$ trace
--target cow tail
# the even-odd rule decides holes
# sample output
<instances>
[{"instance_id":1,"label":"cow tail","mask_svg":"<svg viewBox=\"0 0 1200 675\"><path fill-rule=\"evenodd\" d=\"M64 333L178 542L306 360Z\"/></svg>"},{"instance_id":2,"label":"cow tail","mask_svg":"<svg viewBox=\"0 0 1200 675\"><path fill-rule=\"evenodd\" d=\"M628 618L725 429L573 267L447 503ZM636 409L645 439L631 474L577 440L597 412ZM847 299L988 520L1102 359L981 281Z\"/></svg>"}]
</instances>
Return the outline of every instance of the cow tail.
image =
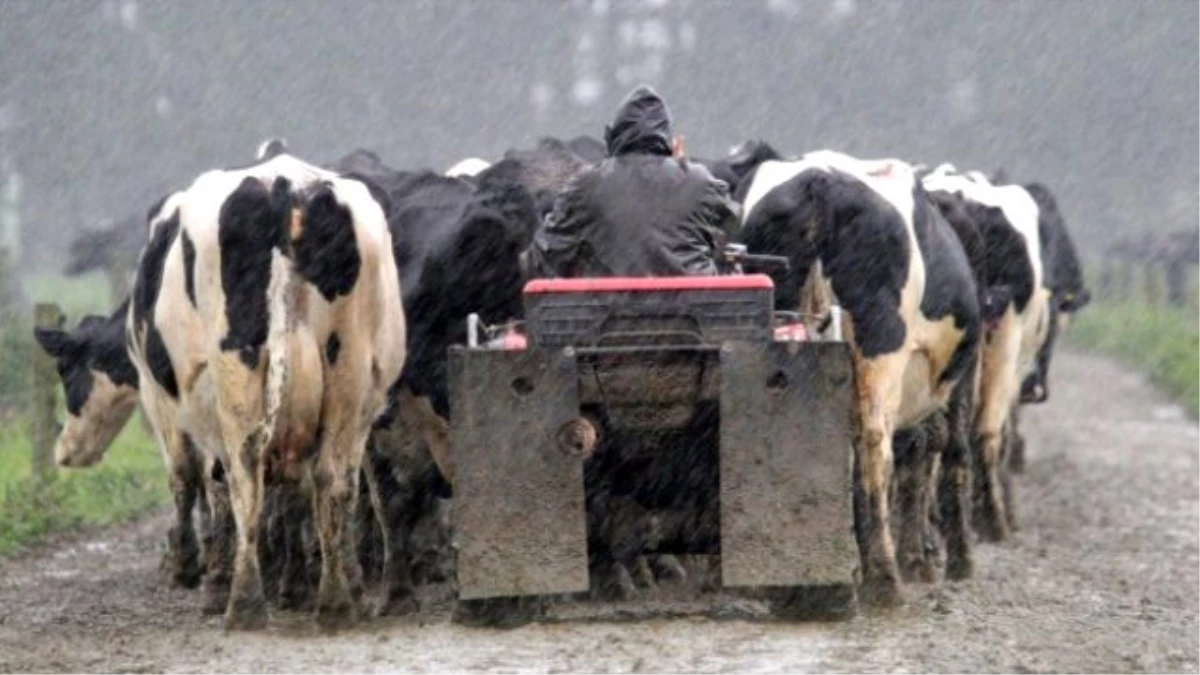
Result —
<instances>
[{"instance_id":1,"label":"cow tail","mask_svg":"<svg viewBox=\"0 0 1200 675\"><path fill-rule=\"evenodd\" d=\"M264 385L264 442L268 445L277 426L285 394L288 389L290 377L289 369L291 336L296 326L298 284L294 264L283 251L290 248L290 241L301 224L301 209L295 208L290 183L285 179L276 179L271 194L271 209L277 216L280 229L280 245L272 250L271 272L267 290L268 323L267 346L267 367Z\"/></svg>"}]
</instances>

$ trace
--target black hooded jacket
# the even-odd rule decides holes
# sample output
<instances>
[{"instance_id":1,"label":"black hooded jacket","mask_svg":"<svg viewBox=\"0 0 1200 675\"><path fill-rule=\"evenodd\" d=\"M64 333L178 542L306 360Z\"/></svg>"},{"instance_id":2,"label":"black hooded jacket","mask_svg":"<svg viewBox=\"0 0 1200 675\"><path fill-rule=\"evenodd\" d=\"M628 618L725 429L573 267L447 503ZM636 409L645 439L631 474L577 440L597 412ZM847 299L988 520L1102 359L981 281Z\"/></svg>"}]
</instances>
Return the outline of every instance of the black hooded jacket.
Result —
<instances>
[{"instance_id":1,"label":"black hooded jacket","mask_svg":"<svg viewBox=\"0 0 1200 675\"><path fill-rule=\"evenodd\" d=\"M673 158L671 119L666 104L652 88L643 85L634 90L622 104L613 123L606 130L607 159L577 175L556 199L554 208L535 235L532 244L522 256L522 267L527 277L634 276L682 276L718 274L716 255L738 225L739 206L731 200L727 184L718 180L702 165Z\"/></svg>"}]
</instances>

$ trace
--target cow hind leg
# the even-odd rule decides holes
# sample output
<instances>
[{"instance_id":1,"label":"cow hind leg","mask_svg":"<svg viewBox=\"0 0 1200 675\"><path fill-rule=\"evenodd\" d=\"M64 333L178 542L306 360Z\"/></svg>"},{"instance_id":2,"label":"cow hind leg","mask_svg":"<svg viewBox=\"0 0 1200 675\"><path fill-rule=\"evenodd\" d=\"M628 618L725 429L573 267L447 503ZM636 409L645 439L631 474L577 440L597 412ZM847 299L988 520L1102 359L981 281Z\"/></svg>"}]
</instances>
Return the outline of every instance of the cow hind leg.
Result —
<instances>
[{"instance_id":1,"label":"cow hind leg","mask_svg":"<svg viewBox=\"0 0 1200 675\"><path fill-rule=\"evenodd\" d=\"M1019 417L1020 403L1013 405L1010 415L1011 431L1008 466L1010 471L1017 474L1024 474L1026 466L1026 449L1025 440L1019 429Z\"/></svg>"},{"instance_id":2,"label":"cow hind leg","mask_svg":"<svg viewBox=\"0 0 1200 675\"><path fill-rule=\"evenodd\" d=\"M931 583L937 580L936 563L927 556L928 507L929 479L932 468L931 439L922 426L897 432L893 440L895 454L896 490L900 534L897 545L897 555L900 572L905 581L920 581Z\"/></svg>"},{"instance_id":3,"label":"cow hind leg","mask_svg":"<svg viewBox=\"0 0 1200 675\"><path fill-rule=\"evenodd\" d=\"M354 572L351 566L358 567L356 560L347 559L347 552L355 557L348 525L353 517L358 488L358 463L346 461L352 450L351 446L355 441L349 434L341 433L327 437L317 459L313 474L313 508L321 554L321 574L317 594L317 621L323 628L334 630L352 625L357 621L357 605L354 598ZM361 586L361 571L357 580ZM361 445L357 454L361 457Z\"/></svg>"},{"instance_id":4,"label":"cow hind leg","mask_svg":"<svg viewBox=\"0 0 1200 675\"><path fill-rule=\"evenodd\" d=\"M1011 464L1015 447L1020 437L1015 418L1010 417L1006 426L1002 448L1002 454L999 464L999 477L1002 489L1005 516L1010 532L1019 530L1015 509L1015 488Z\"/></svg>"},{"instance_id":5,"label":"cow hind leg","mask_svg":"<svg viewBox=\"0 0 1200 675\"><path fill-rule=\"evenodd\" d=\"M309 578L309 556L304 540L304 527L311 518L311 512L305 496L299 489L289 489L283 498L282 512L283 518L283 566L280 583L279 600L280 608L295 611L310 611L313 606L313 586Z\"/></svg>"},{"instance_id":6,"label":"cow hind leg","mask_svg":"<svg viewBox=\"0 0 1200 675\"><path fill-rule=\"evenodd\" d=\"M407 495L391 495L399 499L388 498L390 467L378 452L369 452L363 462L363 476L366 480L375 523L364 520L364 527L377 527L382 539L383 561L381 579L383 586L383 598L380 613L386 615L400 615L414 612L419 609L413 588L409 544L412 538L415 508L414 499L404 499Z\"/></svg>"},{"instance_id":7,"label":"cow hind leg","mask_svg":"<svg viewBox=\"0 0 1200 675\"><path fill-rule=\"evenodd\" d=\"M977 458L973 496L973 524L982 541L999 542L1008 539L1010 531L1004 506L1005 501L1003 480L1000 463L1004 440L1002 431L994 433L982 433L976 436L975 445Z\"/></svg>"},{"instance_id":8,"label":"cow hind leg","mask_svg":"<svg viewBox=\"0 0 1200 675\"><path fill-rule=\"evenodd\" d=\"M175 506L175 522L169 530L168 550L164 557L163 566L169 575L172 585L190 589L195 588L200 584L203 573L200 557L200 548L194 526L193 513L197 500L198 494L199 473L190 461L177 462L171 468L170 486Z\"/></svg>"},{"instance_id":9,"label":"cow hind leg","mask_svg":"<svg viewBox=\"0 0 1200 675\"><path fill-rule=\"evenodd\" d=\"M218 462L206 471L205 482L210 514L210 526L204 530L204 545L205 565L203 614L214 615L223 613L228 605L233 567L233 550L236 534L236 528L231 506L227 481L223 464Z\"/></svg>"},{"instance_id":10,"label":"cow hind leg","mask_svg":"<svg viewBox=\"0 0 1200 675\"><path fill-rule=\"evenodd\" d=\"M235 456L230 457L230 492L237 532L233 576L224 624L227 630L253 630L265 628L267 621L267 608L258 555L263 501L264 482L262 462L265 440L261 430L255 430L244 438Z\"/></svg>"},{"instance_id":11,"label":"cow hind leg","mask_svg":"<svg viewBox=\"0 0 1200 675\"><path fill-rule=\"evenodd\" d=\"M942 452L941 470L937 492L938 523L946 548L946 578L954 580L960 580L972 577L974 567L968 530L965 504L970 483L969 457L971 420L973 407L972 385L967 377L955 387L946 415L947 425L946 444Z\"/></svg>"},{"instance_id":12,"label":"cow hind leg","mask_svg":"<svg viewBox=\"0 0 1200 675\"><path fill-rule=\"evenodd\" d=\"M262 526L264 535L259 540L259 555L264 583L264 592L269 602L276 602L281 591L281 581L285 565L286 551L286 528L283 487L278 484L265 488Z\"/></svg>"},{"instance_id":13,"label":"cow hind leg","mask_svg":"<svg viewBox=\"0 0 1200 675\"><path fill-rule=\"evenodd\" d=\"M860 424L859 452L862 456L863 508L864 522L860 522L864 573L863 580L863 597L870 603L879 606L897 606L903 604L899 570L890 525L890 495L893 469L892 422L887 403L893 390L899 386L905 363L900 354L891 354L866 360L856 353L856 379L859 402Z\"/></svg>"}]
</instances>

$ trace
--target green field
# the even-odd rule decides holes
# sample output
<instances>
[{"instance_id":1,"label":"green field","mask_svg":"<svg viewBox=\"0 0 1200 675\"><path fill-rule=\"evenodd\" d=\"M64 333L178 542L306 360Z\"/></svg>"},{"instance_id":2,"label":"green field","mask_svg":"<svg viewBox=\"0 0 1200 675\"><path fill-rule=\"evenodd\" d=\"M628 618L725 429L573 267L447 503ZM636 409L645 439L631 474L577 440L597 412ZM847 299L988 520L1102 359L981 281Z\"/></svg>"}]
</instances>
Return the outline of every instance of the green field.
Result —
<instances>
[{"instance_id":1,"label":"green field","mask_svg":"<svg viewBox=\"0 0 1200 675\"><path fill-rule=\"evenodd\" d=\"M93 525L104 525L123 521L169 501L168 481L160 453L136 415L118 437L101 463L89 469L59 469L47 484L39 486L31 474L31 450L23 424L7 425L0 434L0 555L8 554L48 533Z\"/></svg>"}]
</instances>

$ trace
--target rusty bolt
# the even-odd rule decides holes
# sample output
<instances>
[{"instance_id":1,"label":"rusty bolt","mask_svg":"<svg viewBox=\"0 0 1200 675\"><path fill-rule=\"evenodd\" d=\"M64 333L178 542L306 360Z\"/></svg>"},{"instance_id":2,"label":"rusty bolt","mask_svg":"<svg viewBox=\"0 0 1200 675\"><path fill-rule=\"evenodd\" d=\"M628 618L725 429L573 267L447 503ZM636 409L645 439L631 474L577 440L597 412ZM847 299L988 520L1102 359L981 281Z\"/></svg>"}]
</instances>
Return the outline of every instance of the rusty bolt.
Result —
<instances>
[{"instance_id":1,"label":"rusty bolt","mask_svg":"<svg viewBox=\"0 0 1200 675\"><path fill-rule=\"evenodd\" d=\"M598 438L598 432L596 428L587 418L577 417L566 422L560 427L557 436L557 442L560 450L566 455L586 460L594 451Z\"/></svg>"}]
</instances>

